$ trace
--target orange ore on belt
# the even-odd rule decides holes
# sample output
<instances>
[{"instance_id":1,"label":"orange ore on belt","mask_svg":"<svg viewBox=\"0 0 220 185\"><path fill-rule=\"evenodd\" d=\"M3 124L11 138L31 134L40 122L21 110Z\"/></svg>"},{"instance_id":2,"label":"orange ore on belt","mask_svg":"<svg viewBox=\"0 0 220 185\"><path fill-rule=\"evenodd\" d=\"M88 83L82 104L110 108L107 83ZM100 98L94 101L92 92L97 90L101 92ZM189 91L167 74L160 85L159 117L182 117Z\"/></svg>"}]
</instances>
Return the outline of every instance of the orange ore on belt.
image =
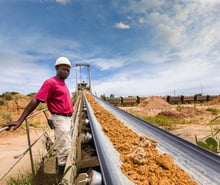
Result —
<instances>
[{"instance_id":1,"label":"orange ore on belt","mask_svg":"<svg viewBox=\"0 0 220 185\"><path fill-rule=\"evenodd\" d=\"M94 97L88 94L86 94L87 99L92 107L95 115L97 119L101 125L105 133L109 138L113 144L114 148L120 153L120 158L122 162L121 169L124 174L133 182L138 185L196 185L197 183L191 179L187 173L182 169L175 165L172 157L165 153L163 154L159 154L156 148L157 142L147 137L139 135L126 126L119 120L115 118L115 116L110 113L95 101Z\"/></svg>"}]
</instances>

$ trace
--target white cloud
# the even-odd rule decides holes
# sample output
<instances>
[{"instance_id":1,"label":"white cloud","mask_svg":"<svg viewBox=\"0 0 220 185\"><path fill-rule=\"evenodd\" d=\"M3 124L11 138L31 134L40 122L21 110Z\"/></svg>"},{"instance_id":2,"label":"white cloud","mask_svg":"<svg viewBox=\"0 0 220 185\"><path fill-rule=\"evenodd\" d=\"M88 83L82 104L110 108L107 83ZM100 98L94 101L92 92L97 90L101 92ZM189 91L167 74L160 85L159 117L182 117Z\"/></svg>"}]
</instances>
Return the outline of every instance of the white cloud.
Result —
<instances>
[{"instance_id":1,"label":"white cloud","mask_svg":"<svg viewBox=\"0 0 220 185\"><path fill-rule=\"evenodd\" d=\"M123 59L117 58L112 59L102 58L97 58L93 59L87 60L87 62L98 67L101 71L115 69L115 68L119 68L123 67L126 63Z\"/></svg>"},{"instance_id":2,"label":"white cloud","mask_svg":"<svg viewBox=\"0 0 220 185\"><path fill-rule=\"evenodd\" d=\"M120 23L116 23L115 26L116 28L123 29L130 29L130 26L127 24L122 23L124 22L118 22Z\"/></svg>"},{"instance_id":3,"label":"white cloud","mask_svg":"<svg viewBox=\"0 0 220 185\"><path fill-rule=\"evenodd\" d=\"M189 2L202 3L219 3L219 0L180 0L183 2Z\"/></svg>"},{"instance_id":4,"label":"white cloud","mask_svg":"<svg viewBox=\"0 0 220 185\"><path fill-rule=\"evenodd\" d=\"M139 18L139 23L144 24L145 22L144 18Z\"/></svg>"},{"instance_id":5,"label":"white cloud","mask_svg":"<svg viewBox=\"0 0 220 185\"><path fill-rule=\"evenodd\" d=\"M6 53L13 54L11 53L21 56L25 54L23 53L27 53L24 55L29 55L31 56L36 58L34 59L44 59L49 57L53 58L54 57L58 57L58 55L64 55L71 58L77 58L75 50L80 46L77 42L70 40L61 39L43 35L37 34L18 36L16 37L4 35L4 36L0 34L0 50Z\"/></svg>"},{"instance_id":6,"label":"white cloud","mask_svg":"<svg viewBox=\"0 0 220 185\"><path fill-rule=\"evenodd\" d=\"M156 46L162 48L158 51L165 54L172 53L173 57L179 57L175 59L178 61L182 58L187 58L193 60L196 58L206 58L207 55L215 55L215 57L219 57L219 53L217 48L219 48L220 38L219 33L220 25L218 19L220 15L219 9L220 7L220 3L208 3L204 1L199 2L195 2L181 3L175 2L171 4L166 4L166 6L161 3L161 7L154 9L150 15L150 17L148 13L145 18L147 24L146 29L150 29L154 30L154 34L152 40Z\"/></svg>"},{"instance_id":7,"label":"white cloud","mask_svg":"<svg viewBox=\"0 0 220 185\"><path fill-rule=\"evenodd\" d=\"M210 86L208 78L210 74L210 70L213 70L213 66L208 63L200 63L199 59L198 61L175 63L172 65L166 65L160 66L160 70L152 71L152 68L148 70L148 65L143 66L138 68L134 68L134 71L130 70L131 69L120 68L117 73L111 76L106 77L105 80L97 81L93 81L94 89L99 95L104 94L108 95L113 94L116 96L121 96L138 95L142 96L161 95L165 95L172 94L175 89L177 95L186 94L188 89L192 89L192 91L187 93L196 93L200 92L200 86L203 85L205 89L206 87ZM214 84L219 76L216 74L212 76ZM210 93L209 89L204 93Z\"/></svg>"},{"instance_id":8,"label":"white cloud","mask_svg":"<svg viewBox=\"0 0 220 185\"><path fill-rule=\"evenodd\" d=\"M50 73L45 64L43 63L40 65L36 63L35 63L33 58L28 56L24 56L13 54L9 54L5 55L1 53L0 55L1 57L4 61L5 62L1 64L2 69L5 69L0 73L5 77L1 79L1 84L0 93L7 91L11 91L22 92L28 93L36 91L40 86L40 85L46 77L47 78Z\"/></svg>"},{"instance_id":9,"label":"white cloud","mask_svg":"<svg viewBox=\"0 0 220 185\"><path fill-rule=\"evenodd\" d=\"M138 1L134 0L130 0L130 3L128 7L126 8L129 10L131 10L136 13L144 13L145 15L146 11L154 9L158 7L160 7L166 3L166 1L164 0L150 1L142 0Z\"/></svg>"},{"instance_id":10,"label":"white cloud","mask_svg":"<svg viewBox=\"0 0 220 185\"><path fill-rule=\"evenodd\" d=\"M65 5L66 4L70 2L72 0L56 0L57 3L60 3Z\"/></svg>"}]
</instances>

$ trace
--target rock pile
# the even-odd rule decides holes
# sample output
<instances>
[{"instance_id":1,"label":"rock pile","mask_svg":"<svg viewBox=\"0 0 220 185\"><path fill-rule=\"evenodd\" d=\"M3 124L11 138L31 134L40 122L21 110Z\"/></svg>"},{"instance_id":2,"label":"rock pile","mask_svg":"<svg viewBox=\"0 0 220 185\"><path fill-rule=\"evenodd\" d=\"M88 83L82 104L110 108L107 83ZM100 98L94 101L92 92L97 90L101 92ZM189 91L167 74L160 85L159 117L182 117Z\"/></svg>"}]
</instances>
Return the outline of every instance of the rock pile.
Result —
<instances>
[{"instance_id":1,"label":"rock pile","mask_svg":"<svg viewBox=\"0 0 220 185\"><path fill-rule=\"evenodd\" d=\"M147 110L158 109L170 109L172 106L167 102L161 98L157 96L152 96L147 98L144 101L138 105L138 107L143 108Z\"/></svg>"}]
</instances>

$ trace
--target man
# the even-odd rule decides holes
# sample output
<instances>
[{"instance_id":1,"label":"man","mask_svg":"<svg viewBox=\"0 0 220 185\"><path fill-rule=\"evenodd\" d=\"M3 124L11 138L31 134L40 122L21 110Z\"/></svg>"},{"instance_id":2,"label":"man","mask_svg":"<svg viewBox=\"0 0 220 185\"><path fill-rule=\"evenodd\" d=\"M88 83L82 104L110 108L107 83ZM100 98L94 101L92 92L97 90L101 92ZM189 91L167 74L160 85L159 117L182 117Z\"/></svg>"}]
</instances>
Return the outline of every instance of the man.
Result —
<instances>
[{"instance_id":1,"label":"man","mask_svg":"<svg viewBox=\"0 0 220 185\"><path fill-rule=\"evenodd\" d=\"M65 79L69 76L70 70L72 66L68 58L64 57L60 57L55 61L56 76L49 79L45 81L40 89L34 97L26 107L18 120L13 122L10 122L6 124L9 128L14 127L13 130L15 130L20 127L22 123L29 114L38 106L40 102L46 102L49 110L51 114L51 118L50 118L53 122L55 129L56 146L58 167L58 175L62 175L64 170L68 154L70 150L71 144L71 135L73 126L72 119L72 114L74 110L69 91L65 83Z\"/></svg>"}]
</instances>

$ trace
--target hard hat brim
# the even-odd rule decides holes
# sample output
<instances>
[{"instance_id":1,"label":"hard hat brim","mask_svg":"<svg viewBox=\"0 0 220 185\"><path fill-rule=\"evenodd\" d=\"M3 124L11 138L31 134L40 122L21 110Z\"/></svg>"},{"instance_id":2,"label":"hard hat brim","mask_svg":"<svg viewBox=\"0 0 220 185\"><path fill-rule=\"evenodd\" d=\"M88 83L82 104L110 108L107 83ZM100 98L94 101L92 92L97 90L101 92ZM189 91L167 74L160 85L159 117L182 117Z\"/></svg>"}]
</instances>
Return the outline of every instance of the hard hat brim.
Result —
<instances>
[{"instance_id":1,"label":"hard hat brim","mask_svg":"<svg viewBox=\"0 0 220 185\"><path fill-rule=\"evenodd\" d=\"M62 64L56 64L55 67L58 66L65 65L70 67L71 69L72 67L73 66L68 64L62 63L64 64L60 63Z\"/></svg>"}]
</instances>

